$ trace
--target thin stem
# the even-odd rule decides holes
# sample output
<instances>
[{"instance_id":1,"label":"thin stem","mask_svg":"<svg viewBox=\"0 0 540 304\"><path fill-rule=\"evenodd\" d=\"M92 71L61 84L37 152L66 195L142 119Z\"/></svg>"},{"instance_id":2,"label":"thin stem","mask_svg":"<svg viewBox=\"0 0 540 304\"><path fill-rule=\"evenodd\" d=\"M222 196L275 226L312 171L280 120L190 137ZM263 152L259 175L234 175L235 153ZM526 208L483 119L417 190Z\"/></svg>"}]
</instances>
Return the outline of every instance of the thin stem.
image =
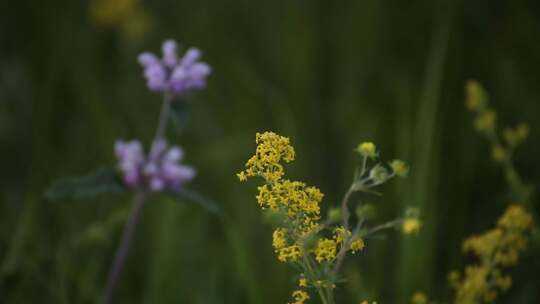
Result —
<instances>
[{"instance_id":1,"label":"thin stem","mask_svg":"<svg viewBox=\"0 0 540 304\"><path fill-rule=\"evenodd\" d=\"M350 213L348 209L348 202L352 193L354 192L353 187L351 186L346 193L341 203L341 206L343 218L343 226L347 231L349 228L349 221Z\"/></svg>"},{"instance_id":2,"label":"thin stem","mask_svg":"<svg viewBox=\"0 0 540 304\"><path fill-rule=\"evenodd\" d=\"M145 192L137 192L137 193L134 199L134 205L131 211L128 221L125 225L121 241L117 249L115 256L108 278L104 296L104 303L108 304L112 303L113 291L118 281L121 272L122 272L131 242L133 238L136 226L139 221L144 204L146 196Z\"/></svg>"},{"instance_id":3,"label":"thin stem","mask_svg":"<svg viewBox=\"0 0 540 304\"><path fill-rule=\"evenodd\" d=\"M161 110L158 122L158 126L156 132L154 140L155 141L162 139L165 135L168 118L170 109L170 105L173 99L172 95L169 93L165 93L163 99Z\"/></svg>"},{"instance_id":4,"label":"thin stem","mask_svg":"<svg viewBox=\"0 0 540 304\"><path fill-rule=\"evenodd\" d=\"M117 249L114 260L108 275L107 284L105 288L104 299L104 304L111 304L112 302L113 292L124 266L130 246L132 240L134 235L135 229L140 219L141 214L146 198L146 193L143 191L138 191L134 197L133 206L127 223L125 224L121 241ZM153 142L153 143L163 138L165 135L171 103L174 97L169 93L164 93L162 106L158 120L158 124Z\"/></svg>"}]
</instances>

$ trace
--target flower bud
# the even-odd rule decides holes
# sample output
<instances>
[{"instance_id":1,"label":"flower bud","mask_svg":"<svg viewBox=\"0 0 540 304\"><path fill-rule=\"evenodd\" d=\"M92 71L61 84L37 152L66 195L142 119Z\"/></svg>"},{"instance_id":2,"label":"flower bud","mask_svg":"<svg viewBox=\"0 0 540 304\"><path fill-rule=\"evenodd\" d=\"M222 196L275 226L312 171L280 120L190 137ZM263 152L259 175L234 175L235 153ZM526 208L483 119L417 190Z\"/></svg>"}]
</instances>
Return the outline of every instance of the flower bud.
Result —
<instances>
[{"instance_id":1,"label":"flower bud","mask_svg":"<svg viewBox=\"0 0 540 304\"><path fill-rule=\"evenodd\" d=\"M400 177L406 177L408 173L409 169L406 163L400 160L393 160L389 164L395 174Z\"/></svg>"},{"instance_id":2,"label":"flower bud","mask_svg":"<svg viewBox=\"0 0 540 304\"><path fill-rule=\"evenodd\" d=\"M388 178L389 174L387 169L378 163L377 165L370 170L369 176L375 183L379 184L385 182Z\"/></svg>"},{"instance_id":3,"label":"flower bud","mask_svg":"<svg viewBox=\"0 0 540 304\"><path fill-rule=\"evenodd\" d=\"M373 159L377 157L377 155L376 146L371 142L364 142L360 144L359 144L356 150L359 153L364 157L368 157Z\"/></svg>"},{"instance_id":4,"label":"flower bud","mask_svg":"<svg viewBox=\"0 0 540 304\"><path fill-rule=\"evenodd\" d=\"M376 215L376 211L375 207L371 204L367 203L368 204L363 204L358 206L356 209L356 215L361 219L368 220L373 219Z\"/></svg>"},{"instance_id":5,"label":"flower bud","mask_svg":"<svg viewBox=\"0 0 540 304\"><path fill-rule=\"evenodd\" d=\"M340 208L332 208L328 210L327 218L330 223L338 223L342 221L342 213Z\"/></svg>"}]
</instances>

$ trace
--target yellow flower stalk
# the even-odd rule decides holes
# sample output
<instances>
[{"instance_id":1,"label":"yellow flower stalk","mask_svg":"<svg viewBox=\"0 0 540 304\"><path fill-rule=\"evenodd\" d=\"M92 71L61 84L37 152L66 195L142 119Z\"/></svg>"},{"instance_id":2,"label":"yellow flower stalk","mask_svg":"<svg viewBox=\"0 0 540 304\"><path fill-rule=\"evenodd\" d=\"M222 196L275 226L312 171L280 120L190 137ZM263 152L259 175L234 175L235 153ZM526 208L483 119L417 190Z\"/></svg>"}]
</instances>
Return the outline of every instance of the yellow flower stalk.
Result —
<instances>
[{"instance_id":1,"label":"yellow flower stalk","mask_svg":"<svg viewBox=\"0 0 540 304\"><path fill-rule=\"evenodd\" d=\"M295 160L295 152L289 139L272 132L256 133L256 152L245 164L245 169L237 174L238 179L243 182L252 177L261 177L265 183L257 187L256 201L262 209L282 215L272 236L272 245L279 261L292 264L301 269L301 276L298 282L299 289L293 293L294 304L303 303L309 299L308 287L314 288L324 304L334 304L333 291L339 278L338 273L347 253L355 253L365 249L364 237L384 229L395 227L405 219L399 219L368 229L360 229L364 221L370 219L362 212L358 217L355 229L350 229L349 209L347 205L351 194L358 191L366 191L389 180L395 176L405 176L408 169L403 161L394 161L386 166L379 163L368 169L367 161L376 157L377 153L375 144L367 142L359 145L357 151L364 156L362 165L343 201L341 209L329 209L329 217L326 221L321 218L321 205L324 195L317 187L309 186L303 182L290 180L285 177L284 164ZM344 225L336 225L342 221Z\"/></svg>"}]
</instances>

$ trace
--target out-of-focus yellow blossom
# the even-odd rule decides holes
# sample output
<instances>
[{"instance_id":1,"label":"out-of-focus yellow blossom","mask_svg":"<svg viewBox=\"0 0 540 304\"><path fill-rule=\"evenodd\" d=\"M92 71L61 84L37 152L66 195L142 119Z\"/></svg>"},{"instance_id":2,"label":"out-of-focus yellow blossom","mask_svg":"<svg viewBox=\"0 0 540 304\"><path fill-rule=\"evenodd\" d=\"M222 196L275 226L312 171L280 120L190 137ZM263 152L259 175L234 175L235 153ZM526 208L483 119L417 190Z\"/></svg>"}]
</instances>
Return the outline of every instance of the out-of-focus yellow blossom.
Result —
<instances>
[{"instance_id":1,"label":"out-of-focus yellow blossom","mask_svg":"<svg viewBox=\"0 0 540 304\"><path fill-rule=\"evenodd\" d=\"M528 125L524 123L521 123L516 126L516 130L515 128L518 137L521 141L525 140L528 137L529 133L529 127Z\"/></svg>"},{"instance_id":2,"label":"out-of-focus yellow blossom","mask_svg":"<svg viewBox=\"0 0 540 304\"><path fill-rule=\"evenodd\" d=\"M350 248L352 252L352 253L356 253L357 251L361 251L364 249L365 245L364 241L362 239L358 239L356 240L355 240L351 243Z\"/></svg>"},{"instance_id":3,"label":"out-of-focus yellow blossom","mask_svg":"<svg viewBox=\"0 0 540 304\"><path fill-rule=\"evenodd\" d=\"M527 124L521 123L514 128L512 128L508 127L503 129L502 135L505 141L510 147L514 147L516 146L525 140L528 136L529 132L529 128Z\"/></svg>"},{"instance_id":4,"label":"out-of-focus yellow blossom","mask_svg":"<svg viewBox=\"0 0 540 304\"><path fill-rule=\"evenodd\" d=\"M426 295L422 292L418 291L414 293L412 298L411 300L411 304L426 304L428 303L428 299Z\"/></svg>"},{"instance_id":5,"label":"out-of-focus yellow blossom","mask_svg":"<svg viewBox=\"0 0 540 304\"><path fill-rule=\"evenodd\" d=\"M409 169L405 162L404 162L400 160L394 160L390 162L390 167L391 167L393 172L398 176L403 177L407 176Z\"/></svg>"},{"instance_id":6,"label":"out-of-focus yellow blossom","mask_svg":"<svg viewBox=\"0 0 540 304\"><path fill-rule=\"evenodd\" d=\"M375 144L371 142L364 142L360 144L359 144L356 150L359 153L364 157L368 157L373 159L373 158L377 157L377 153Z\"/></svg>"},{"instance_id":7,"label":"out-of-focus yellow blossom","mask_svg":"<svg viewBox=\"0 0 540 304\"><path fill-rule=\"evenodd\" d=\"M467 266L462 274L453 271L448 278L456 291L455 304L476 304L494 301L499 293L508 289L511 285L511 277L502 274L503 268L514 265L518 262L520 252L525 249L527 241L527 233L532 229L533 221L532 217L521 205L511 205L499 219L496 228L490 230L483 234L470 237L463 243L463 251L473 253L478 259L480 264Z\"/></svg>"},{"instance_id":8,"label":"out-of-focus yellow blossom","mask_svg":"<svg viewBox=\"0 0 540 304\"><path fill-rule=\"evenodd\" d=\"M302 304L310 298L307 292L300 290L295 290L292 295L294 300L295 301L289 304Z\"/></svg>"},{"instance_id":9,"label":"out-of-focus yellow blossom","mask_svg":"<svg viewBox=\"0 0 540 304\"><path fill-rule=\"evenodd\" d=\"M299 287L308 287L308 281L305 277L301 277L299 280L299 284L298 282Z\"/></svg>"},{"instance_id":10,"label":"out-of-focus yellow blossom","mask_svg":"<svg viewBox=\"0 0 540 304\"><path fill-rule=\"evenodd\" d=\"M324 261L333 261L336 257L336 249L337 245L336 241L331 239L323 238L318 241L317 246L315 250L315 259L320 263Z\"/></svg>"},{"instance_id":11,"label":"out-of-focus yellow blossom","mask_svg":"<svg viewBox=\"0 0 540 304\"><path fill-rule=\"evenodd\" d=\"M476 130L480 132L491 133L495 131L496 117L497 117L496 112L490 109L488 109L478 114L474 122Z\"/></svg>"},{"instance_id":12,"label":"out-of-focus yellow blossom","mask_svg":"<svg viewBox=\"0 0 540 304\"><path fill-rule=\"evenodd\" d=\"M338 227L337 226L334 230L334 238L337 244L341 244L343 241L345 239L351 236L351 232L348 230L347 230L342 226Z\"/></svg>"},{"instance_id":13,"label":"out-of-focus yellow blossom","mask_svg":"<svg viewBox=\"0 0 540 304\"><path fill-rule=\"evenodd\" d=\"M480 83L475 80L468 80L465 85L466 97L466 106L468 110L472 111L476 111L480 109L485 105L486 99L486 94Z\"/></svg>"},{"instance_id":14,"label":"out-of-focus yellow blossom","mask_svg":"<svg viewBox=\"0 0 540 304\"><path fill-rule=\"evenodd\" d=\"M421 223L419 219L415 218L406 218L403 220L402 227L402 231L406 234L410 235L411 234L415 234L419 232L421 227Z\"/></svg>"},{"instance_id":15,"label":"out-of-focus yellow blossom","mask_svg":"<svg viewBox=\"0 0 540 304\"><path fill-rule=\"evenodd\" d=\"M507 155L505 148L501 145L499 144L497 144L493 146L492 151L492 157L495 161L500 162L506 159Z\"/></svg>"},{"instance_id":16,"label":"out-of-focus yellow blossom","mask_svg":"<svg viewBox=\"0 0 540 304\"><path fill-rule=\"evenodd\" d=\"M150 17L142 8L138 0L93 0L90 5L90 15L95 25L107 28L118 28L127 34L130 38L137 39L141 37L149 30L151 22Z\"/></svg>"}]
</instances>

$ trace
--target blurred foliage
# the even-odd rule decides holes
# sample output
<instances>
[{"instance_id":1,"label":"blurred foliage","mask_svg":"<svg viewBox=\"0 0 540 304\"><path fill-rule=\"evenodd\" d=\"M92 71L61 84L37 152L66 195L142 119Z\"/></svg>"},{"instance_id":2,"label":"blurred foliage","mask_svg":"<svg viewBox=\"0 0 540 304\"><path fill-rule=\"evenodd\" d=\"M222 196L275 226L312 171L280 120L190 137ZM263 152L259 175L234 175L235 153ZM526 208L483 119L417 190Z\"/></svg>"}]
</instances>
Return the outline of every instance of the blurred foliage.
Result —
<instances>
[{"instance_id":1,"label":"blurred foliage","mask_svg":"<svg viewBox=\"0 0 540 304\"><path fill-rule=\"evenodd\" d=\"M367 240L364 253L348 261L344 268L350 283L338 291L338 303L355 303L363 299L375 299L381 303L405 303L415 289L428 291L432 298L447 298L450 292L445 274L463 264L460 242L468 235L486 230L504 210L509 196L501 170L491 161L489 144L480 139L463 104L463 83L471 77L483 82L505 126L520 121L528 122L531 132L527 143L515 151L516 168L531 185L539 185L540 114L540 74L535 72L540 63L540 4L536 1L383 1L379 0L345 1L230 1L138 1L136 6L153 20L151 30L137 40L120 27L103 27L93 22L89 1L34 1L1 2L0 7L0 140L2 148L0 256L0 303L97 303L131 199L125 193L80 201L47 202L43 196L45 188L58 176L83 175L93 168L114 164L113 143L116 138L150 140L159 110L160 97L147 91L135 58L143 50L157 51L162 39L173 38L202 49L213 70L208 90L191 100L190 122L170 131L175 143L184 146L188 163L197 166L199 174L190 187L222 205L226 215L223 221L195 205L177 204L164 196L148 204L117 293L119 303L285 303L295 282L286 266L276 262L270 243L271 230L262 221L251 187L241 187L234 176L254 147L253 137L256 131L272 130L291 137L301 158L289 168L290 175L319 186L326 195L323 208L335 207L347 188L354 157L352 151L360 141L374 140L387 155L398 155L412 164L409 178L384 190L385 196L372 200L379 219L391 219L407 205L422 208L423 231L413 240L390 234L385 240ZM536 238L513 275L514 285L499 303L539 303L540 240ZM534 214L538 214L538 203L533 201Z\"/></svg>"}]
</instances>

